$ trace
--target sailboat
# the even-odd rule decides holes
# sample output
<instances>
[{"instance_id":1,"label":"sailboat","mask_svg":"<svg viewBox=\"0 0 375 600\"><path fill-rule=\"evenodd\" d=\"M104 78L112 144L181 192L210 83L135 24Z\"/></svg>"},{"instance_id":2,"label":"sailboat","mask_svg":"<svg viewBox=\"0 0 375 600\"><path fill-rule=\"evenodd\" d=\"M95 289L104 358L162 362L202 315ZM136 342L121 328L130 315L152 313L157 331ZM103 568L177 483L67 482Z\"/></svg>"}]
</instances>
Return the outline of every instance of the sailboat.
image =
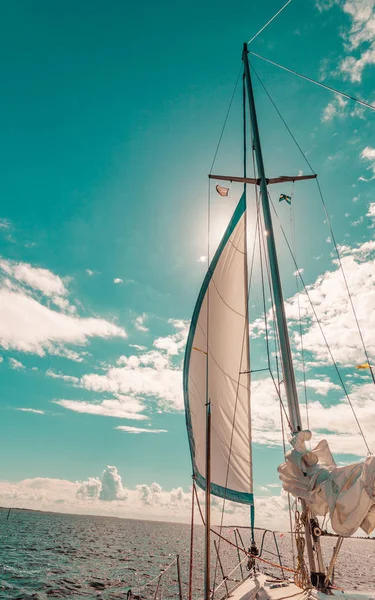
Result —
<instances>
[{"instance_id":1,"label":"sailboat","mask_svg":"<svg viewBox=\"0 0 375 600\"><path fill-rule=\"evenodd\" d=\"M209 174L210 178L219 182L217 189L221 195L227 195L228 188L221 188L223 182L243 184L244 189L222 239L209 265L192 317L185 355L183 379L186 419L193 471L193 490L197 486L203 490L205 499L204 522L205 527L204 600L223 597L238 600L322 599L331 596L346 599L374 600L375 592L360 593L341 590L333 585L332 576L343 539L352 535L360 526L367 534L375 528L375 458L370 454L364 462L338 468L324 439L312 451L306 446L312 432L303 429L281 282L268 187L276 183L316 178L316 174L309 175L270 177L265 172L249 60L248 45L244 44L242 56L244 91L244 117L249 110L251 127L251 143L256 159L256 177L247 177L245 155L243 176ZM284 391L287 402L291 449L286 454L284 463L278 469L284 490L299 503L293 532L297 549L296 565L280 578L264 573L265 561L260 558L254 535L254 509L251 437L251 381L249 321L249 276L247 242L247 213L246 188L252 184L260 192L259 203L274 309ZM211 540L218 532L211 527L211 495L224 500L249 505L251 534L246 546L238 540L235 545L248 561L248 575L231 591L227 590L224 596L212 588L211 565ZM320 542L322 531L319 517L330 515L332 529L338 538L327 568Z\"/></svg>"}]
</instances>

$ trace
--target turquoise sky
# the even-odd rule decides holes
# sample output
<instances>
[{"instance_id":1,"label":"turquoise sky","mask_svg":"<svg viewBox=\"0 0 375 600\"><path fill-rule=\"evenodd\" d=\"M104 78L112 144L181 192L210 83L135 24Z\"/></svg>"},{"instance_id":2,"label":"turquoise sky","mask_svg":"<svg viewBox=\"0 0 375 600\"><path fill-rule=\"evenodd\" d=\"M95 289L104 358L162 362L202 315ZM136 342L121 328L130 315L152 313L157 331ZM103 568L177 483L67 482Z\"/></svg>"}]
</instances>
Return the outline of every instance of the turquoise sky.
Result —
<instances>
[{"instance_id":1,"label":"turquoise sky","mask_svg":"<svg viewBox=\"0 0 375 600\"><path fill-rule=\"evenodd\" d=\"M127 3L113 0L54 3L38 0L34 2L3 3L0 27L0 77L2 84L0 106L1 276L0 302L1 386L0 452L3 457L0 479L11 481L38 477L77 480L99 475L107 464L116 466L126 487L157 482L164 488L189 487L191 470L183 410L176 395L179 373L172 381L169 371L180 371L185 332L206 267L198 258L207 255L206 220L207 176L241 62L242 45L280 8L280 2L191 2ZM344 244L358 305L370 311L352 258L360 255L363 264L370 265L371 255L351 251L373 237L371 210L374 187L370 180L375 173L374 115L351 104L340 104L334 95L254 58L252 63L319 175L338 243ZM374 66L368 62L359 73L342 65L346 56L360 58L369 40L356 41L352 35L354 19L340 2L319 3L296 0L251 44L255 52L374 103ZM314 285L321 274L335 271L327 226L315 183L296 184L294 204L297 255L306 283ZM254 82L268 176L307 172L307 167L259 85ZM241 174L241 97L238 89L214 170ZM276 467L282 458L281 447L267 440L254 446L256 484L264 487L277 481ZM129 405L129 398L136 399L128 412L143 419L87 414L82 404L71 411L66 401L85 402L102 408L105 400ZM213 233L217 240L242 190L232 187L230 200L213 198ZM337 385L332 368L313 349L311 341L309 379L322 379ZM286 299L295 293L294 270L277 230ZM328 384L325 396L310 387L310 401L321 402L325 409L340 402L343 393ZM358 381L354 367L339 359L350 386L369 383L368 372ZM253 364L264 365L264 343L257 337L253 349ZM120 372L122 389L112 387L110 371L127 367L133 374ZM290 209L284 204L277 206L283 224L289 228ZM115 428L121 426L166 431L135 434ZM152 350L148 363L127 362L131 356L143 357ZM353 364L365 361L357 344ZM291 192L290 185L274 191L274 195ZM257 297L251 318L260 317ZM339 459L358 455L351 447Z\"/></svg>"}]
</instances>

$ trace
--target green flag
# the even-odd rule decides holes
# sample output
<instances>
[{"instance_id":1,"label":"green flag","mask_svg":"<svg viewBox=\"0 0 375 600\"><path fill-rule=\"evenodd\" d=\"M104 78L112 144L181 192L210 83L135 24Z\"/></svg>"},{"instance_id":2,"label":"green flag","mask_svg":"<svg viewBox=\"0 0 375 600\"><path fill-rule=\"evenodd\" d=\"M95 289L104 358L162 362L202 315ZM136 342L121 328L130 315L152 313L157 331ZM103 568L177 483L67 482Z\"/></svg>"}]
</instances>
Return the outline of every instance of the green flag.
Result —
<instances>
[{"instance_id":1,"label":"green flag","mask_svg":"<svg viewBox=\"0 0 375 600\"><path fill-rule=\"evenodd\" d=\"M285 194L280 194L279 200L280 202L284 200L290 205L291 205L291 196L289 196Z\"/></svg>"}]
</instances>

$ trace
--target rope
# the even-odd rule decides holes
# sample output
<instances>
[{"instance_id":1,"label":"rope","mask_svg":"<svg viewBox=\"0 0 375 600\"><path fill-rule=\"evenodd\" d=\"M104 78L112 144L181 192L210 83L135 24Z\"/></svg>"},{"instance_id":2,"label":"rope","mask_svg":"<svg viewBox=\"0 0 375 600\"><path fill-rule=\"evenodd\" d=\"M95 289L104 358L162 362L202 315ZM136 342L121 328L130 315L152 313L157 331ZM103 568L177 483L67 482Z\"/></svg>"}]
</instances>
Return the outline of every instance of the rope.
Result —
<instances>
[{"instance_id":1,"label":"rope","mask_svg":"<svg viewBox=\"0 0 375 600\"><path fill-rule=\"evenodd\" d=\"M324 88L341 96L351 100L375 111L375 106L359 99L355 97L340 91L327 85L322 83L281 65L254 52L249 53L253 55L260 59L288 72L293 74L314 84L320 87Z\"/></svg>"},{"instance_id":2,"label":"rope","mask_svg":"<svg viewBox=\"0 0 375 600\"><path fill-rule=\"evenodd\" d=\"M252 43L266 28L285 8L289 5L292 0L288 0L281 8L265 25L249 40L248 45Z\"/></svg>"},{"instance_id":3,"label":"rope","mask_svg":"<svg viewBox=\"0 0 375 600\"><path fill-rule=\"evenodd\" d=\"M139 592L149 586L156 581L163 575L177 562L177 558L175 558L165 569L161 570L161 572L154 578L148 582L138 589Z\"/></svg>"},{"instance_id":4,"label":"rope","mask_svg":"<svg viewBox=\"0 0 375 600\"><path fill-rule=\"evenodd\" d=\"M190 548L189 571L189 579L188 596L188 600L192 600L193 575L193 564L194 530L194 496L195 482L193 478L192 491L191 519L190 542Z\"/></svg>"},{"instance_id":5,"label":"rope","mask_svg":"<svg viewBox=\"0 0 375 600\"><path fill-rule=\"evenodd\" d=\"M215 535L227 543L231 546L244 553L247 557L255 559L265 563L275 568L281 569L280 564L274 563L268 560L255 555L248 551L244 548L234 543L228 539L223 536L215 530L211 528L210 531ZM198 495L195 488L195 493L201 519L204 526L205 526L205 522L199 500ZM289 568L291 567L282 566L283 569L289 572L294 573L296 572L295 569Z\"/></svg>"},{"instance_id":6,"label":"rope","mask_svg":"<svg viewBox=\"0 0 375 600\"><path fill-rule=\"evenodd\" d=\"M367 350L352 299L347 280L342 264L341 258L333 231L327 208L318 178L316 178L316 182L330 233L344 281L355 320L358 332L360 337L366 360L369 365L371 376L375 386L375 375L371 366ZM314 169L296 139L272 98L253 66L253 71L283 123L306 163L313 174L315 173ZM375 110L375 107L368 105L369 106ZM355 100L357 99L353 98L351 99Z\"/></svg>"},{"instance_id":7,"label":"rope","mask_svg":"<svg viewBox=\"0 0 375 600\"><path fill-rule=\"evenodd\" d=\"M294 578L294 581L297 586L303 589L310 587L309 573L304 559L305 541L303 529L303 522L300 513L297 509L295 512L295 537L297 552L297 566Z\"/></svg>"}]
</instances>

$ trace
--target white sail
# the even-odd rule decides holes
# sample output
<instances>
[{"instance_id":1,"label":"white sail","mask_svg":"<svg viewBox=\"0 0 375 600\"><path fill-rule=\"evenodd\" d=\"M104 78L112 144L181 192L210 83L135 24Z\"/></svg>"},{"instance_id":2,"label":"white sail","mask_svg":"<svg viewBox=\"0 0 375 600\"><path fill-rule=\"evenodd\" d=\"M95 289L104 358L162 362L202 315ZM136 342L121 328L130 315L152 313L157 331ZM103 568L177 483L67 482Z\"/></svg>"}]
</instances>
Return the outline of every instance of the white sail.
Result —
<instances>
[{"instance_id":1,"label":"white sail","mask_svg":"<svg viewBox=\"0 0 375 600\"><path fill-rule=\"evenodd\" d=\"M375 526L375 456L368 456L365 461L351 464L340 467L336 465L326 440L321 440L317 446L311 451L306 449L305 442L311 438L311 431L303 431L293 435L291 442L293 449L286 454L286 462L281 465L278 470L284 489L296 497L305 500L314 516L323 516L329 513L333 530L338 534L345 537L353 535L358 528L362 529L368 534L374 530Z\"/></svg>"},{"instance_id":2,"label":"white sail","mask_svg":"<svg viewBox=\"0 0 375 600\"><path fill-rule=\"evenodd\" d=\"M206 404L208 398L211 403L211 493L229 500L249 504L253 504L252 485L251 438L250 417L250 386L248 332L248 292L246 238L246 200L243 194L209 268L200 292L192 319L186 350L184 368L184 392L187 426L195 480L205 490L206 420Z\"/></svg>"}]
</instances>

